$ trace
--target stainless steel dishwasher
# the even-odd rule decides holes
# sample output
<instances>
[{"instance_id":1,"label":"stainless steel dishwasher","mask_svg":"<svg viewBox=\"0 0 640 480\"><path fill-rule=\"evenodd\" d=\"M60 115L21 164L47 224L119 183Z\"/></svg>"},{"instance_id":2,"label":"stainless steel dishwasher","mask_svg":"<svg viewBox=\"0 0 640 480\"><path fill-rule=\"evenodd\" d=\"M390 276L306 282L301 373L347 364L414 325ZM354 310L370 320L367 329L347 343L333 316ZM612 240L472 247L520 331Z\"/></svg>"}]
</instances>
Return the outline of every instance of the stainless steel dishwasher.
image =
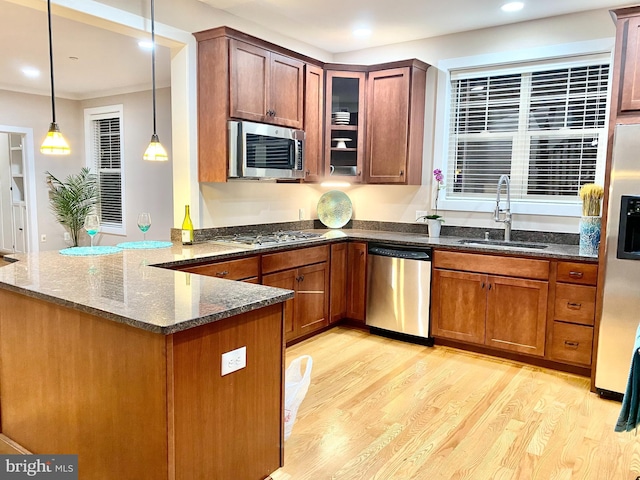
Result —
<instances>
[{"instance_id":1,"label":"stainless steel dishwasher","mask_svg":"<svg viewBox=\"0 0 640 480\"><path fill-rule=\"evenodd\" d=\"M433 340L430 336L430 308L431 264L432 252L430 248L426 248L369 244L368 251L366 324L370 327L371 332L412 341L433 346Z\"/></svg>"}]
</instances>

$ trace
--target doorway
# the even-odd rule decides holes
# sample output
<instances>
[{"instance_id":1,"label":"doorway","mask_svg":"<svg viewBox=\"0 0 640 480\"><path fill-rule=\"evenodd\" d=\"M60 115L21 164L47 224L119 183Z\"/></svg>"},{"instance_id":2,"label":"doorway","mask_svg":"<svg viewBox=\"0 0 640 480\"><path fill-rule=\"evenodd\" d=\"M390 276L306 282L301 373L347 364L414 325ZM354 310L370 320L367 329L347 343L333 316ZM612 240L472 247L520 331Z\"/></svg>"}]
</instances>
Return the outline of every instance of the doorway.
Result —
<instances>
[{"instance_id":1,"label":"doorway","mask_svg":"<svg viewBox=\"0 0 640 480\"><path fill-rule=\"evenodd\" d=\"M0 254L34 252L38 250L37 235L37 218L35 210L35 200L32 192L35 192L35 181L33 163L33 140L32 129L0 125Z\"/></svg>"}]
</instances>

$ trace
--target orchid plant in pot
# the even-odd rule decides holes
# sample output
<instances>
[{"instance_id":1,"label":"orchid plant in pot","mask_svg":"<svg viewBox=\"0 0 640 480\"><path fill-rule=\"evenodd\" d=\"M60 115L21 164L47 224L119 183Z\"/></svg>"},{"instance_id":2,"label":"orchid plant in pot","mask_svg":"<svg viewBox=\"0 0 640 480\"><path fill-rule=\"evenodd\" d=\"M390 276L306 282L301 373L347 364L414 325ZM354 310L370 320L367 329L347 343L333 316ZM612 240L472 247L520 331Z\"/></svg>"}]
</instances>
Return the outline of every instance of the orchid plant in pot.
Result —
<instances>
[{"instance_id":1,"label":"orchid plant in pot","mask_svg":"<svg viewBox=\"0 0 640 480\"><path fill-rule=\"evenodd\" d=\"M444 221L444 218L438 214L438 198L440 189L444 188L444 176L440 169L435 169L433 173L436 186L435 191L434 213L424 216L418 218L421 219L426 219L429 226L428 227L429 237L434 238L438 238L440 235L441 225Z\"/></svg>"}]
</instances>

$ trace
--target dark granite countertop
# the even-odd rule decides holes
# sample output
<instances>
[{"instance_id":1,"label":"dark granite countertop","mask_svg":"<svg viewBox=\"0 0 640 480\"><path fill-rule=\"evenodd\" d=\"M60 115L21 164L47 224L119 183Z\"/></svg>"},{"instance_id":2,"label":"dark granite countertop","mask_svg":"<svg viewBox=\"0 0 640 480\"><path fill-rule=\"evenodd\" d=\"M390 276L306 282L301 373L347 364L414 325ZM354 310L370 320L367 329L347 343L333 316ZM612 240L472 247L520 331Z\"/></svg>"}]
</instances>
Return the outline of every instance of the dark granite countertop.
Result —
<instances>
[{"instance_id":1,"label":"dark granite countertop","mask_svg":"<svg viewBox=\"0 0 640 480\"><path fill-rule=\"evenodd\" d=\"M382 231L345 229L341 230L314 230L323 233L321 238L280 246L247 247L208 242L187 246L175 244L170 248L142 250L126 250L115 254L91 257L75 257L61 256L57 251L12 255L18 261L0 268L0 287L76 309L157 333L169 334L284 301L293 297L293 291L196 275L159 267L175 267L274 251L325 244L349 239L362 241L411 246L428 246L433 248L574 261L597 262L597 257L580 255L578 245L549 244L545 249L525 249L496 246L462 245L459 237L444 237L432 239L423 234Z\"/></svg>"}]
</instances>

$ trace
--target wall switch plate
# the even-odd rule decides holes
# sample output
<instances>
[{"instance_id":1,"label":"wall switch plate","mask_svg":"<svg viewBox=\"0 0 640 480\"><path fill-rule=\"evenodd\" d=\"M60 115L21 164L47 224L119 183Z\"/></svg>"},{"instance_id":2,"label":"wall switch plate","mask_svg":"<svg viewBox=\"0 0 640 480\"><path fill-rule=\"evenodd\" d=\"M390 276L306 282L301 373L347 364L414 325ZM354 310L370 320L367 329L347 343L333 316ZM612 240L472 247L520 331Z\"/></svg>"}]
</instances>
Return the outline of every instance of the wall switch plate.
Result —
<instances>
[{"instance_id":1,"label":"wall switch plate","mask_svg":"<svg viewBox=\"0 0 640 480\"><path fill-rule=\"evenodd\" d=\"M415 218L417 222L420 218L428 215L428 211L423 211L417 210L416 212L416 216ZM421 219L421 221L426 222L426 219Z\"/></svg>"},{"instance_id":2,"label":"wall switch plate","mask_svg":"<svg viewBox=\"0 0 640 480\"><path fill-rule=\"evenodd\" d=\"M67 241L71 241L71 236L69 232L64 232L64 240Z\"/></svg>"},{"instance_id":3,"label":"wall switch plate","mask_svg":"<svg viewBox=\"0 0 640 480\"><path fill-rule=\"evenodd\" d=\"M221 376L224 376L228 374L244 368L246 367L246 346L244 346L239 348L222 354L221 359Z\"/></svg>"},{"instance_id":4,"label":"wall switch plate","mask_svg":"<svg viewBox=\"0 0 640 480\"><path fill-rule=\"evenodd\" d=\"M46 234L41 234L41 242L46 242L47 240Z\"/></svg>"},{"instance_id":5,"label":"wall switch plate","mask_svg":"<svg viewBox=\"0 0 640 480\"><path fill-rule=\"evenodd\" d=\"M305 220L306 215L305 210L306 209L300 208L299 211L299 220Z\"/></svg>"}]
</instances>

